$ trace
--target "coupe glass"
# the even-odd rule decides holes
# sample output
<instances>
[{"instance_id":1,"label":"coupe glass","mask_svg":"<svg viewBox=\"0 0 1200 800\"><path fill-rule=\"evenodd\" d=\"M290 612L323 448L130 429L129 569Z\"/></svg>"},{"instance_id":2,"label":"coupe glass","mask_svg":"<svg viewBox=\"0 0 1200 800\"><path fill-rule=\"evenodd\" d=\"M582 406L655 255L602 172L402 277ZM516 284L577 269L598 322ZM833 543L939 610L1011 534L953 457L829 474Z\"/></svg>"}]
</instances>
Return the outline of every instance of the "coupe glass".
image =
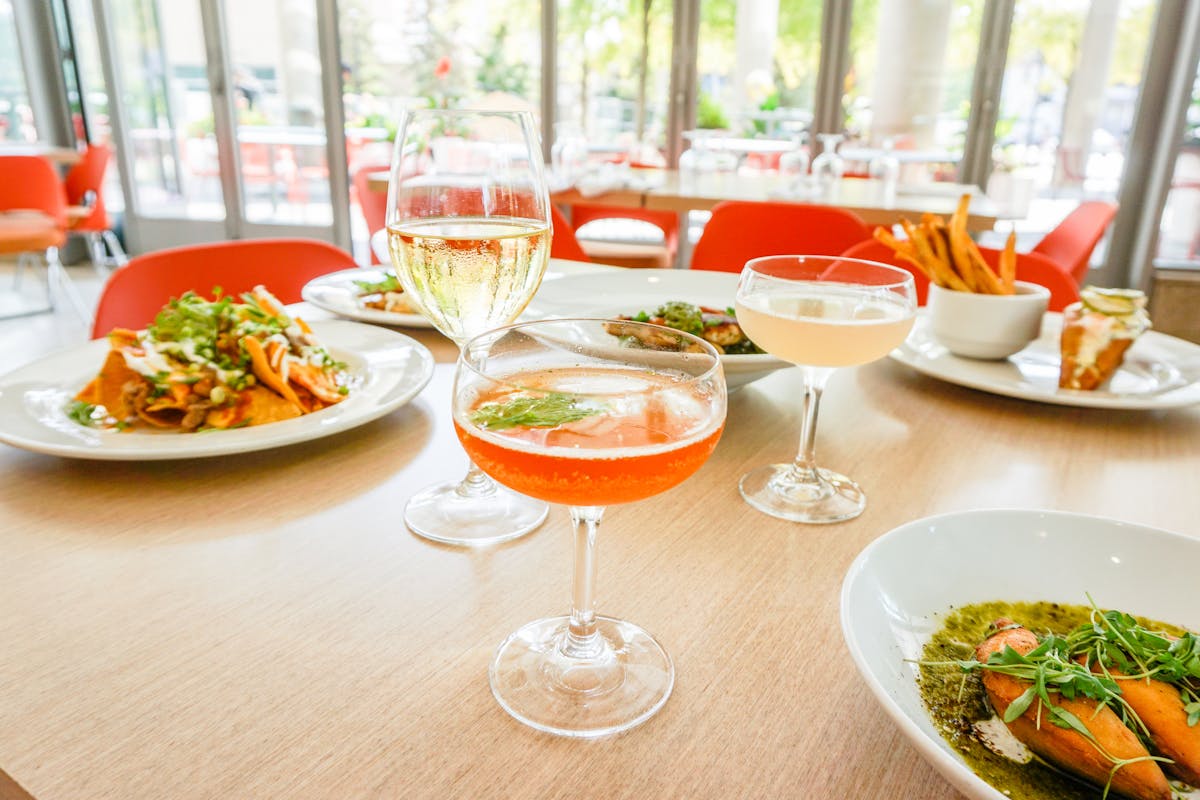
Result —
<instances>
[{"instance_id":1,"label":"coupe glass","mask_svg":"<svg viewBox=\"0 0 1200 800\"><path fill-rule=\"evenodd\" d=\"M813 177L816 182L824 186L834 184L843 177L845 167L843 159L835 150L843 139L841 134L819 134L818 138L822 144L822 150L812 161L811 168Z\"/></svg>"},{"instance_id":2,"label":"coupe glass","mask_svg":"<svg viewBox=\"0 0 1200 800\"><path fill-rule=\"evenodd\" d=\"M637 322L622 322L617 336L610 321L566 319L523 323L483 334L464 346L457 368L453 413L458 436L475 463L498 481L525 494L568 506L574 526L574 585L570 614L528 622L499 646L488 672L493 693L503 708L520 721L542 731L573 737L595 737L631 728L653 715L667 699L675 681L670 656L652 636L632 623L595 614L596 537L605 506L642 500L680 484L704 464L723 432L727 391L718 354L707 342L677 331Z\"/></svg>"},{"instance_id":3,"label":"coupe glass","mask_svg":"<svg viewBox=\"0 0 1200 800\"><path fill-rule=\"evenodd\" d=\"M816 466L815 435L819 402L824 386L835 368L864 364L881 358L903 342L912 326L916 307L916 295L911 274L904 270L872 262L838 257L808 256L770 256L749 261L742 272L736 296L736 318L748 337L769 353L803 367L805 383L800 451L792 463L763 466L744 475L738 488L749 505L772 516L800 522L832 523L857 517L866 503L862 489L847 476Z\"/></svg>"},{"instance_id":4,"label":"coupe glass","mask_svg":"<svg viewBox=\"0 0 1200 800\"><path fill-rule=\"evenodd\" d=\"M405 112L399 125L390 176L386 222L391 259L409 302L442 333L460 345L476 334L510 323L522 312L538 288L547 264L550 247L549 202L539 141L532 116L527 112L422 109ZM547 503L510 492L472 465L464 480L436 485L413 496L406 505L403 519L412 531L431 540L458 545L484 545L513 539L538 527L548 512Z\"/></svg>"}]
</instances>

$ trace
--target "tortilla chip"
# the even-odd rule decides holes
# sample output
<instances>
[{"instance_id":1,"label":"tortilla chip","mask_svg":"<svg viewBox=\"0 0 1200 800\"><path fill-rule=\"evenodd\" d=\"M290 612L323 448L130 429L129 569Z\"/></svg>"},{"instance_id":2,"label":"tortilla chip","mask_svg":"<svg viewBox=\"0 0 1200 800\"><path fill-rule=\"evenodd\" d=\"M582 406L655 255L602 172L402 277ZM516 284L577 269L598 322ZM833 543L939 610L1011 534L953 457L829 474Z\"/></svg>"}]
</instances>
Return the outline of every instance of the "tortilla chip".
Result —
<instances>
[{"instance_id":1,"label":"tortilla chip","mask_svg":"<svg viewBox=\"0 0 1200 800\"><path fill-rule=\"evenodd\" d=\"M143 377L128 366L121 351L111 349L97 376L77 395L75 399L105 407L110 415L119 420L126 419L135 412L125 395L124 386L131 381L144 381Z\"/></svg>"},{"instance_id":2,"label":"tortilla chip","mask_svg":"<svg viewBox=\"0 0 1200 800\"><path fill-rule=\"evenodd\" d=\"M293 418L303 415L301 408L267 388L259 384L237 394L237 400L233 404L210 411L205 419L205 426L222 429L245 425L259 425Z\"/></svg>"}]
</instances>

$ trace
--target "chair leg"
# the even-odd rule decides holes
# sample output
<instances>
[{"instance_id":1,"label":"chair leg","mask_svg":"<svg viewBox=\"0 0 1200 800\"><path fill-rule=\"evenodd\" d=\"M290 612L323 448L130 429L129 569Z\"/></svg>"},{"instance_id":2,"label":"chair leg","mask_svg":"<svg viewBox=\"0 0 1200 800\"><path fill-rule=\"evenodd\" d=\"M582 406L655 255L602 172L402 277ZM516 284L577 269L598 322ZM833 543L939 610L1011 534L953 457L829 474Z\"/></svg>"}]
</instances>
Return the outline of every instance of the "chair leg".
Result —
<instances>
[{"instance_id":1,"label":"chair leg","mask_svg":"<svg viewBox=\"0 0 1200 800\"><path fill-rule=\"evenodd\" d=\"M47 277L49 290L52 297L56 291L60 291L66 298L71 307L83 322L90 328L92 321L92 316L91 312L79 293L77 288L67 273L60 259L57 247L51 247L46 250Z\"/></svg>"},{"instance_id":2,"label":"chair leg","mask_svg":"<svg viewBox=\"0 0 1200 800\"><path fill-rule=\"evenodd\" d=\"M115 267L122 266L128 262L128 257L119 240L116 236L113 231L106 229L100 234L111 255L110 264Z\"/></svg>"},{"instance_id":3,"label":"chair leg","mask_svg":"<svg viewBox=\"0 0 1200 800\"><path fill-rule=\"evenodd\" d=\"M89 254L89 258L96 273L103 278L107 276L108 272L107 256L103 239L98 232L88 232L86 235L86 241Z\"/></svg>"}]
</instances>

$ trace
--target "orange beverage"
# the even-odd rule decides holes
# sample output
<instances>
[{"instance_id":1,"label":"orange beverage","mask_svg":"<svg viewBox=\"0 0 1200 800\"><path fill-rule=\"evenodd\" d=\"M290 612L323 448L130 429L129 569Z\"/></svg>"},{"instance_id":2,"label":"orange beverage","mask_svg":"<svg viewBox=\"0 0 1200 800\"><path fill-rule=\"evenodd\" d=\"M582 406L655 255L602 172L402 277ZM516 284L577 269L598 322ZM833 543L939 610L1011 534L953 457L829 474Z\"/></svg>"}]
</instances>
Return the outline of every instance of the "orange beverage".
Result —
<instances>
[{"instance_id":1,"label":"orange beverage","mask_svg":"<svg viewBox=\"0 0 1200 800\"><path fill-rule=\"evenodd\" d=\"M603 506L642 500L679 484L700 468L718 443L724 419L687 384L668 374L627 368L577 367L512 374L455 410L455 429L472 461L500 483L523 494L551 502L579 506ZM519 424L491 426L480 419L496 409L510 408L513 402L551 397L570 408L564 421L553 424ZM553 417L539 421L553 423Z\"/></svg>"}]
</instances>

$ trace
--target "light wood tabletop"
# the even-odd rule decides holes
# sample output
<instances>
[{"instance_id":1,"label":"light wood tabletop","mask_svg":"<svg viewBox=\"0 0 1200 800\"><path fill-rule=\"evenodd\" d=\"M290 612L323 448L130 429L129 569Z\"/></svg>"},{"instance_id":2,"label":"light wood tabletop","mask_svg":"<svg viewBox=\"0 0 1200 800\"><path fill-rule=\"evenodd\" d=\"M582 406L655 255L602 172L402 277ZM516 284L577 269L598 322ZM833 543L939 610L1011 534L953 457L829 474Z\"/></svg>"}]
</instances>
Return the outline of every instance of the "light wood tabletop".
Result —
<instances>
[{"instance_id":1,"label":"light wood tabletop","mask_svg":"<svg viewBox=\"0 0 1200 800\"><path fill-rule=\"evenodd\" d=\"M0 157L12 155L28 155L41 156L61 166L70 166L81 160L82 154L79 150L69 147L33 142L0 142Z\"/></svg>"},{"instance_id":2,"label":"light wood tabletop","mask_svg":"<svg viewBox=\"0 0 1200 800\"><path fill-rule=\"evenodd\" d=\"M882 181L857 178L842 178L827 190L796 194L789 189L793 178L770 173L753 174L713 173L691 174L668 170L663 172L661 184L647 190L644 205L646 209L682 211L708 210L723 200L768 201L822 204L844 208L857 213L868 225L890 225L898 223L903 216L915 221L925 212L950 216L962 194L969 193L973 195L967 222L968 229L974 231L991 230L997 219L997 211L994 203L975 186L948 183L902 184L893 191L887 190Z\"/></svg>"},{"instance_id":3,"label":"light wood tabletop","mask_svg":"<svg viewBox=\"0 0 1200 800\"><path fill-rule=\"evenodd\" d=\"M1195 490L1200 464L1200 406L1145 413L1062 407L997 397L936 381L886 360L835 374L825 394L818 435L819 460L858 479L869 496L866 513L847 524L812 527L778 521L753 511L737 496L737 478L751 466L792 458L799 430L800 371L784 369L732 394L725 434L710 461L688 483L655 498L608 511L599 536L598 609L640 624L659 638L674 659L678 682L664 709L640 727L607 740L575 741L539 734L510 718L491 697L486 668L496 646L522 623L568 609L572 545L565 510L557 507L541 530L505 545L474 551L436 545L407 533L399 516L407 497L437 479L459 476L467 464L449 423L452 366L444 362L419 398L383 419L334 437L255 454L176 462L103 464L49 457L0 445L0 769L37 800L120 798L827 798L951 798L959 796L907 743L860 679L843 644L838 615L839 589L849 563L864 546L899 524L937 513L989 507L1055 509L1101 515L1200 536Z\"/></svg>"}]
</instances>

